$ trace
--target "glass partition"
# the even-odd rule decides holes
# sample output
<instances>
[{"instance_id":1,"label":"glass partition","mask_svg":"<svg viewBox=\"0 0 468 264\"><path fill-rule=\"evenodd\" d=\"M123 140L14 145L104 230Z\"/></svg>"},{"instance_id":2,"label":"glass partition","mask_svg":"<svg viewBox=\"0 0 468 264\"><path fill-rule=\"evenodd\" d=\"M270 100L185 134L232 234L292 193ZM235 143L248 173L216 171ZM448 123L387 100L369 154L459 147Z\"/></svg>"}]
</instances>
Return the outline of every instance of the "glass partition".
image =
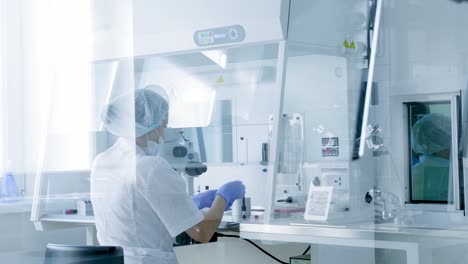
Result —
<instances>
[{"instance_id":1,"label":"glass partition","mask_svg":"<svg viewBox=\"0 0 468 264\"><path fill-rule=\"evenodd\" d=\"M369 10L366 1L355 1L343 3L334 1L315 1L310 3L291 3L289 32L286 51L284 95L281 99L282 112L278 123L277 164L271 168L277 171L271 174L274 179L272 202L271 223L325 225L340 226L352 223L373 223L372 206L364 202L364 194L374 186L373 177L362 177L360 173L373 166L365 160L353 162L353 150L359 113L358 112L361 92L366 83L369 63L368 42Z\"/></svg>"},{"instance_id":2,"label":"glass partition","mask_svg":"<svg viewBox=\"0 0 468 264\"><path fill-rule=\"evenodd\" d=\"M168 126L174 128L182 128L184 137L193 143L194 149L201 154L202 161L211 164L243 164L260 162L261 143L266 142L267 136L268 119L273 110L274 106L269 99L275 88L275 76L278 44L267 44L218 49L164 56L148 56L140 58L142 62L141 72L136 72L139 76L139 88L154 84L158 85L167 95L171 107Z\"/></svg>"},{"instance_id":3,"label":"glass partition","mask_svg":"<svg viewBox=\"0 0 468 264\"><path fill-rule=\"evenodd\" d=\"M107 105L115 99L131 93L136 90L148 87L162 95L169 102L168 127L172 132L166 131L164 148L159 152L178 172L187 177L188 193L194 193L207 184L214 188L228 180L219 176L223 172L216 171L212 172L210 168L217 167L230 171L239 166L255 167L258 175L263 175L262 168L262 145L268 143L270 117L275 107L271 98L275 90L278 44L273 42L265 44L240 46L163 55L149 55L136 58L96 61L92 63L93 89L89 104L93 112L87 117L93 129L87 135L92 139L80 146L88 145L90 157L88 167L98 155L105 152L118 141L119 136L106 129L105 119ZM75 200L89 199L89 174L85 173L64 172L85 182L85 187L78 189L76 185L69 190L60 190L64 196L51 200L53 187L64 182L43 176L43 184L50 187L42 193L48 197L41 215L60 214L70 208L75 208ZM135 128L131 126L130 123L123 128L128 135L132 135ZM264 198L257 194L255 201L256 205L263 205ZM133 103L127 99L128 116L133 112ZM45 148L44 156L49 159L53 148ZM194 180L199 182L196 186L192 184ZM46 170L40 173L47 175ZM248 192L254 192L253 188Z\"/></svg>"},{"instance_id":4,"label":"glass partition","mask_svg":"<svg viewBox=\"0 0 468 264\"><path fill-rule=\"evenodd\" d=\"M81 224L88 225L94 224L93 211L90 204L90 173L96 156L109 148L115 140L111 134L103 131L104 125L102 118L105 106L113 98L127 94L134 90L134 59L121 59L113 61L94 62L95 45L100 33L114 31L117 27L122 30L120 45L127 52L132 53L131 44L132 36L130 30L132 23L113 27L96 18L101 16L117 18L131 15L130 2L110 8L105 8L99 4L93 5L84 1L80 4L73 3L81 9L72 11L77 12L76 17L69 14L73 7L67 7L68 12L61 12L65 7L53 2L41 3L51 9L50 14L62 18L67 15L73 17L63 25L45 29L51 35L55 35L58 31L71 32L66 42L56 40L52 46L43 47L48 53L41 53L41 71L37 77L41 96L36 97L35 105L41 106L37 109L33 109L39 117L32 116L33 123L39 123L37 132L39 139L33 146L36 150L30 172L34 178L31 194L33 199L31 217L38 230L74 227ZM134 115L134 99L122 101L127 117ZM135 125L129 122L122 129L122 133L130 135L135 134ZM63 51L60 43L65 47Z\"/></svg>"},{"instance_id":5,"label":"glass partition","mask_svg":"<svg viewBox=\"0 0 468 264\"><path fill-rule=\"evenodd\" d=\"M96 210L118 210L135 206L127 196L120 196L117 203L108 203L108 197L127 189L124 180L137 181L137 155L144 153L162 157L170 167L168 171L182 175L185 181L180 185L190 194L218 188L228 181L242 180L246 187L246 197L251 199L251 216L235 220L231 211L226 211L224 221L240 222L240 236L252 235L254 239L314 244L312 258L321 259L320 250L329 250L332 260L344 247L372 249L364 254L339 254L355 261L378 263L389 254L397 260L406 256L408 263L424 263L427 249L436 262L465 251L468 222L465 211L468 198L465 191L468 173L462 134L468 123L466 107L468 56L465 16L468 6L454 1L384 1L381 35L374 35L376 1L352 0L317 0L313 1L283 1L290 4L287 38L216 46L200 46L185 50L171 50L170 45L159 49L144 45L146 34L156 29L144 26L152 16L147 16L136 25L132 0L116 7L110 0L94 3L92 28L102 56L93 59L77 52L68 60L55 53L56 65L40 64L50 79L38 86L45 92L39 101L41 115L31 128L42 127L40 141L33 149L37 152L32 219L42 230L78 224L94 225L95 219L89 201L94 198ZM141 146L137 141L144 135L134 123L138 112L133 95L146 89L155 92L168 103L165 135L155 139L161 146L151 151L148 137ZM130 145L129 155L110 163L100 163L100 159L122 144ZM119 100L121 127L109 127L109 115L115 114L108 104ZM363 103L368 100L369 123L362 135ZM355 146L362 138L365 142L366 154L357 160ZM371 41L379 37L378 50L371 49ZM373 88L372 96L364 98L369 86ZM371 54L376 55L375 68L371 67ZM91 177L99 164L99 177ZM45 54L55 54L51 48Z\"/></svg>"},{"instance_id":6,"label":"glass partition","mask_svg":"<svg viewBox=\"0 0 468 264\"><path fill-rule=\"evenodd\" d=\"M233 147L234 140L233 136L234 126L232 121L233 117L232 115L233 105L231 100L220 100L215 102L213 108L212 121L209 126L203 127L186 128L183 130L185 138L190 138L193 143L193 147L196 152L200 153L200 159L202 162L214 164L230 163L234 163L234 145Z\"/></svg>"}]
</instances>

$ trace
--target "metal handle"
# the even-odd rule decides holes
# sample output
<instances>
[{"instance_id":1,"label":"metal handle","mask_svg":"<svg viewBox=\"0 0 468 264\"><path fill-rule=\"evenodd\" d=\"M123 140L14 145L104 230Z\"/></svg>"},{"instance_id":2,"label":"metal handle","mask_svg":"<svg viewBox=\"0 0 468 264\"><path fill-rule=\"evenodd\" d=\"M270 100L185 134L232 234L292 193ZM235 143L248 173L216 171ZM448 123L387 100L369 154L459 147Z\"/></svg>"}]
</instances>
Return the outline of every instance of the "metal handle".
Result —
<instances>
[{"instance_id":1,"label":"metal handle","mask_svg":"<svg viewBox=\"0 0 468 264\"><path fill-rule=\"evenodd\" d=\"M366 132L368 121L371 102L372 91L373 85L373 79L374 75L375 61L377 49L380 26L382 7L382 0L377 0L375 14L374 24L374 28L372 38L370 58L366 88L364 107L363 114L361 130L361 135L359 145L358 157L362 157L364 155L365 143L367 137Z\"/></svg>"}]
</instances>

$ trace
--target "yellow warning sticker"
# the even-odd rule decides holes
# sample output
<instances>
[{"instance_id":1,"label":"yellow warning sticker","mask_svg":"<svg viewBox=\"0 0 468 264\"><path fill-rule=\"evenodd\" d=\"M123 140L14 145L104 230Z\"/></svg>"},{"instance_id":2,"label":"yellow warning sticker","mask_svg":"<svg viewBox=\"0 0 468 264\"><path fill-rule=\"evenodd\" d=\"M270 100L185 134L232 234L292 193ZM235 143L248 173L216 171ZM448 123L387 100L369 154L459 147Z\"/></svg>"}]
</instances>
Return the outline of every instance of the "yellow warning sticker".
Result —
<instances>
[{"instance_id":1,"label":"yellow warning sticker","mask_svg":"<svg viewBox=\"0 0 468 264\"><path fill-rule=\"evenodd\" d=\"M225 81L223 76L221 75L216 81L216 83L224 83L224 81Z\"/></svg>"},{"instance_id":2,"label":"yellow warning sticker","mask_svg":"<svg viewBox=\"0 0 468 264\"><path fill-rule=\"evenodd\" d=\"M346 39L343 44L345 48L349 48L350 46L349 47L349 43Z\"/></svg>"}]
</instances>

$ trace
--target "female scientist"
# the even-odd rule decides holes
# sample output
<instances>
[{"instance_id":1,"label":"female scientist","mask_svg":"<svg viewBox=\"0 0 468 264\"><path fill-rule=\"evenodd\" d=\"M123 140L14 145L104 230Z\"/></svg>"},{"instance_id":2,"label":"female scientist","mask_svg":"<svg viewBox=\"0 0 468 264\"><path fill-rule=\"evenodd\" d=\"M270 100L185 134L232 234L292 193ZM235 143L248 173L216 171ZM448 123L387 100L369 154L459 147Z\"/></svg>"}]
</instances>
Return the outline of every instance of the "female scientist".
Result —
<instances>
[{"instance_id":1,"label":"female scientist","mask_svg":"<svg viewBox=\"0 0 468 264\"><path fill-rule=\"evenodd\" d=\"M166 161L158 155L158 151L164 141L164 133L167 123L169 106L164 98L148 87L144 89L137 89L133 93L116 97L106 108L102 115L102 119L107 130L119 137L113 146L96 157L91 172L91 198L94 209L98 240L101 245L112 245L124 247L125 263L178 263L172 247L174 237L183 232L200 242L208 242L217 229L223 215L224 210L229 208L235 200L244 197L246 187L239 181L229 182L217 190L210 191L191 197L186 193L185 181ZM204 214L198 209L210 207Z\"/></svg>"}]
</instances>

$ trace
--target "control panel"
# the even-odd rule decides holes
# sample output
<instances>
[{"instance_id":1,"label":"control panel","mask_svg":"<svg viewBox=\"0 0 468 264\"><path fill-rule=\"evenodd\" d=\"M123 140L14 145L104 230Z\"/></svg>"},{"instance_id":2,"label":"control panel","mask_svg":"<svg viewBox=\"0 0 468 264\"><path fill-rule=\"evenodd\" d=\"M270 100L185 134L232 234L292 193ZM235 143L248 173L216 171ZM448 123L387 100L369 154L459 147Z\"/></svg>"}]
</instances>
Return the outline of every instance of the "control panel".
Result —
<instances>
[{"instance_id":1,"label":"control panel","mask_svg":"<svg viewBox=\"0 0 468 264\"><path fill-rule=\"evenodd\" d=\"M217 28L201 30L194 32L194 39L195 43L199 46L208 46L225 44L232 43L242 42L245 38L245 31L243 27L239 25L233 25L229 26Z\"/></svg>"}]
</instances>

